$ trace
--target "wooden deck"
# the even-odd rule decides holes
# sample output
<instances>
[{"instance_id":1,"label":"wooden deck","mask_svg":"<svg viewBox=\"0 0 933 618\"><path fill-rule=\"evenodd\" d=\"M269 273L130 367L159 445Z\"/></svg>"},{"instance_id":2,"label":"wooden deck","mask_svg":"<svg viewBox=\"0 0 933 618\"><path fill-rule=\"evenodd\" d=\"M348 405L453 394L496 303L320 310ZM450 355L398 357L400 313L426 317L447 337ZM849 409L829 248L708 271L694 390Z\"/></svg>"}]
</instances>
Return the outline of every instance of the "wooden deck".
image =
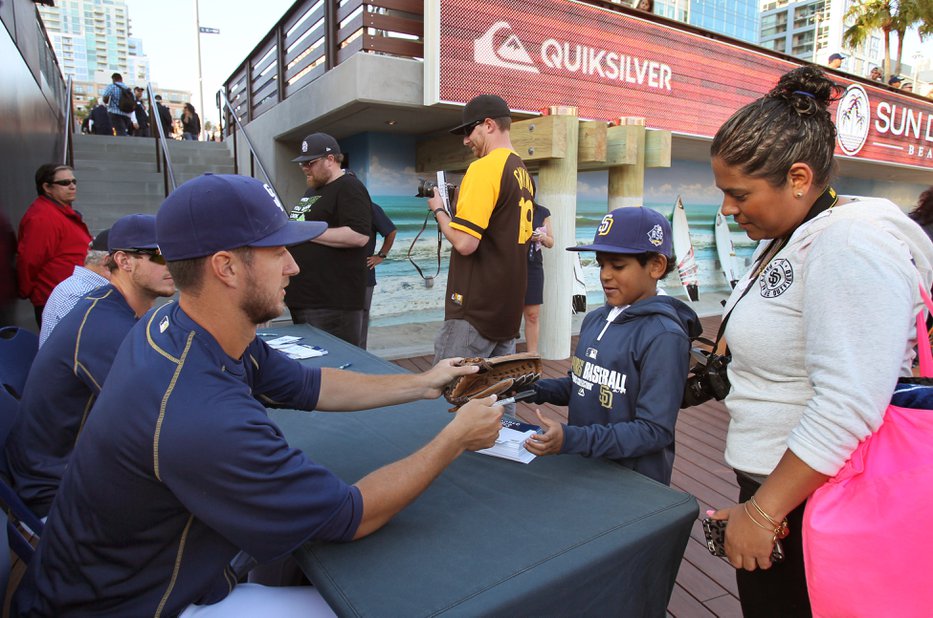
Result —
<instances>
[{"instance_id":1,"label":"wooden deck","mask_svg":"<svg viewBox=\"0 0 933 618\"><path fill-rule=\"evenodd\" d=\"M694 495L699 502L701 517L706 510L733 504L739 494L733 471L725 464L723 456L728 416L721 402L712 401L700 406L681 411L676 425L676 454L672 482L674 488ZM706 547L699 519L694 525L668 607L668 615L677 617L700 618L707 616L740 617L741 611L737 596L734 570L725 560L711 556ZM432 356L420 356L392 361L401 367L416 372L431 368ZM544 361L544 377L563 377L569 369L569 358L561 361ZM537 406L547 417L567 422L566 408L546 404ZM701 319L706 337L714 338L719 324L719 316ZM517 414L525 420L534 421L533 406L518 403Z\"/></svg>"}]
</instances>

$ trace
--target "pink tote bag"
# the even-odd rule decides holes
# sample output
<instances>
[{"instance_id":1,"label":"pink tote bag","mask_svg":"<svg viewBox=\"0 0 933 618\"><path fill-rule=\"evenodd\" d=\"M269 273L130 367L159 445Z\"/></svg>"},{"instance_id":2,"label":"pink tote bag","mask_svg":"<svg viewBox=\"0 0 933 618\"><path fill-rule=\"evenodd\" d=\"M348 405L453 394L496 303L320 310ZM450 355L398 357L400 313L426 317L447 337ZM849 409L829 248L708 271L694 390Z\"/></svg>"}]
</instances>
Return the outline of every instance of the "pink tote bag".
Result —
<instances>
[{"instance_id":1,"label":"pink tote bag","mask_svg":"<svg viewBox=\"0 0 933 618\"><path fill-rule=\"evenodd\" d=\"M904 618L933 616L933 581L931 563L933 552L933 410L906 408L889 405L880 428L860 444L838 474L813 493L807 503L803 523L803 547L809 594L814 616L831 618L880 617L888 616ZM933 377L933 360L925 328L922 312L917 321L921 377ZM933 311L933 301L921 290L928 307Z\"/></svg>"}]
</instances>

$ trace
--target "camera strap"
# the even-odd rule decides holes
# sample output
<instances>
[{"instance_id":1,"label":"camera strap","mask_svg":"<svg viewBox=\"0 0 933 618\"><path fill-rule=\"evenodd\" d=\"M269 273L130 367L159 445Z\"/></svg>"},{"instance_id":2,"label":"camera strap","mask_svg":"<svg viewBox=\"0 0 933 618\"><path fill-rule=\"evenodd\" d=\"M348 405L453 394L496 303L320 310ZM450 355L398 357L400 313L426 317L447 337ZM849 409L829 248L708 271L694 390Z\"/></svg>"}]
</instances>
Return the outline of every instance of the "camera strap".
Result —
<instances>
[{"instance_id":1,"label":"camera strap","mask_svg":"<svg viewBox=\"0 0 933 618\"><path fill-rule=\"evenodd\" d=\"M420 230L413 240L407 252L407 257L418 273L425 282L427 287L433 287L433 281L439 274L441 266L441 258L442 240L443 236L439 224L437 231L437 268L434 276L426 276L422 270L413 259L412 254L415 245L422 234L425 230L432 213L428 211Z\"/></svg>"},{"instance_id":2,"label":"camera strap","mask_svg":"<svg viewBox=\"0 0 933 618\"><path fill-rule=\"evenodd\" d=\"M721 321L713 347L711 351L718 353L719 344L722 339L729 318L737 305L748 293L754 286L754 281L758 279L773 259L789 242L792 236L801 225L813 219L821 213L835 206L839 200L836 192L831 186L827 186L811 207L807 214L800 223L781 238L772 240L756 261L753 268L754 275L749 278L749 283ZM728 355L728 343L722 353Z\"/></svg>"}]
</instances>

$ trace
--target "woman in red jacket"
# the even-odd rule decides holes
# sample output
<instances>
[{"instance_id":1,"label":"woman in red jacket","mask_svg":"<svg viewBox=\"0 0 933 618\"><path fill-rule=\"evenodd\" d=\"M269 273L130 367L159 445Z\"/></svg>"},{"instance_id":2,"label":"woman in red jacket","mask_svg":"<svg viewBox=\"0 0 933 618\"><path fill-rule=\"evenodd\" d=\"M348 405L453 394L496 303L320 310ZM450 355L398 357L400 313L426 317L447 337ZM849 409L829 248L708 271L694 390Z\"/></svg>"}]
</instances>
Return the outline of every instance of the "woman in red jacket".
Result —
<instances>
[{"instance_id":1,"label":"woman in red jacket","mask_svg":"<svg viewBox=\"0 0 933 618\"><path fill-rule=\"evenodd\" d=\"M29 299L35 308L36 322L41 325L41 314L48 297L54 287L72 274L76 265L83 265L90 242L92 238L80 214L70 206L75 201L77 181L70 166L55 164L45 164L36 171L35 180L38 197L29 207L20 222L19 227L17 254L17 271L20 296Z\"/></svg>"}]
</instances>

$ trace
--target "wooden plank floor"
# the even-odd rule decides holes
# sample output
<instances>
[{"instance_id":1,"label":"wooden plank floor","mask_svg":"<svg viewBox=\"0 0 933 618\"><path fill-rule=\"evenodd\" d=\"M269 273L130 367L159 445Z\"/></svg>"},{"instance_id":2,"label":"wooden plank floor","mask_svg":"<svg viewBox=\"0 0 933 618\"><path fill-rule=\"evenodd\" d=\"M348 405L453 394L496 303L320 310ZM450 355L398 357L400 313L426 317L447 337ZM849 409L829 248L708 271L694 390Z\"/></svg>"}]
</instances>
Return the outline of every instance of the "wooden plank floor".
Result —
<instances>
[{"instance_id":1,"label":"wooden plank floor","mask_svg":"<svg viewBox=\"0 0 933 618\"><path fill-rule=\"evenodd\" d=\"M733 504L738 497L738 489L733 472L724 462L723 454L728 423L728 413L720 402L713 401L680 412L676 428L676 453L672 482L674 488L694 495L699 502L701 517L706 510ZM699 520L694 524L668 607L668 615L676 617L697 618L706 616L741 617L741 611L737 596L734 569L722 559L714 557L707 551L701 526ZM397 365L414 372L423 371L431 367L433 359L430 355L394 360ZM570 364L569 358L561 361L544 361L544 377L561 377L566 375ZM545 404L537 406L545 416L567 422L566 408ZM719 323L719 316L701 319L706 337L714 339ZM518 404L517 415L530 422L535 422L534 408L527 404ZM575 347L578 338L574 337L571 347Z\"/></svg>"}]
</instances>

